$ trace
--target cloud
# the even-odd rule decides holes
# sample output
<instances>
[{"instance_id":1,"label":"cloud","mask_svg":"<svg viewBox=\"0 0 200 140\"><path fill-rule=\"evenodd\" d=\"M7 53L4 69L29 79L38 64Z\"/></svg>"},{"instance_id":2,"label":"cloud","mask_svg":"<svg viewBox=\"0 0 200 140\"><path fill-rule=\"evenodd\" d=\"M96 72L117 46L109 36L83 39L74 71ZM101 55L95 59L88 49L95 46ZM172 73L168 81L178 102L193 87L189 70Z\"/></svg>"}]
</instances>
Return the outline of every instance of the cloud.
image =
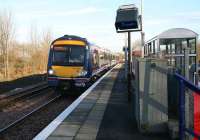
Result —
<instances>
[{"instance_id":1,"label":"cloud","mask_svg":"<svg viewBox=\"0 0 200 140\"><path fill-rule=\"evenodd\" d=\"M190 12L179 12L175 14L175 18L176 17L182 18L180 17L187 19L200 19L200 11L194 11Z\"/></svg>"},{"instance_id":2,"label":"cloud","mask_svg":"<svg viewBox=\"0 0 200 140\"><path fill-rule=\"evenodd\" d=\"M144 20L144 25L147 27L151 26L153 27L157 26L156 27L175 26L184 26L189 25L187 26L195 24L196 25L200 23L200 11L193 11L191 12L179 12L175 13L172 15L167 15L169 16L154 18L156 17L146 17Z\"/></svg>"},{"instance_id":3,"label":"cloud","mask_svg":"<svg viewBox=\"0 0 200 140\"><path fill-rule=\"evenodd\" d=\"M166 24L170 22L172 20L168 19L157 19L153 18L151 19L146 19L144 22L145 25L150 26L154 25L155 27L155 25Z\"/></svg>"},{"instance_id":4,"label":"cloud","mask_svg":"<svg viewBox=\"0 0 200 140\"><path fill-rule=\"evenodd\" d=\"M102 9L94 7L85 7L87 8L73 9L68 10L62 11L64 10L58 11L46 11L48 10L44 11L45 10L31 12L27 13L22 13L18 15L21 18L30 18L30 14L31 16L31 18L40 18L47 17L51 16L52 17L73 16L78 16L92 14L107 11L104 9Z\"/></svg>"}]
</instances>

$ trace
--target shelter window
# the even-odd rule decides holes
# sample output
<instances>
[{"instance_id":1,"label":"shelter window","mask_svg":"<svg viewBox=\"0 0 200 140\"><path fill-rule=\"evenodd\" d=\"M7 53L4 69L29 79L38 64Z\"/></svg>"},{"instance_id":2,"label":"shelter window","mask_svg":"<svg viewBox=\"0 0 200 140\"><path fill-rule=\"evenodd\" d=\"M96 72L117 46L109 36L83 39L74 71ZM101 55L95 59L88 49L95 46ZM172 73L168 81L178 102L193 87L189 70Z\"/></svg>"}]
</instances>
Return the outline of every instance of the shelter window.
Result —
<instances>
[{"instance_id":1,"label":"shelter window","mask_svg":"<svg viewBox=\"0 0 200 140\"><path fill-rule=\"evenodd\" d=\"M162 54L165 54L166 52L167 45L167 43L168 45L167 40L161 39L160 42L160 50Z\"/></svg>"},{"instance_id":2,"label":"shelter window","mask_svg":"<svg viewBox=\"0 0 200 140\"><path fill-rule=\"evenodd\" d=\"M149 46L145 45L145 50L147 56L148 54L148 47Z\"/></svg>"},{"instance_id":3,"label":"shelter window","mask_svg":"<svg viewBox=\"0 0 200 140\"><path fill-rule=\"evenodd\" d=\"M184 50L187 46L187 41L185 40L182 41L182 46L183 52L184 54Z\"/></svg>"},{"instance_id":4,"label":"shelter window","mask_svg":"<svg viewBox=\"0 0 200 140\"><path fill-rule=\"evenodd\" d=\"M154 41L155 49L155 53L159 52L158 45L157 43L159 42L156 40Z\"/></svg>"},{"instance_id":5,"label":"shelter window","mask_svg":"<svg viewBox=\"0 0 200 140\"><path fill-rule=\"evenodd\" d=\"M153 54L155 54L155 41L152 42L153 50Z\"/></svg>"},{"instance_id":6,"label":"shelter window","mask_svg":"<svg viewBox=\"0 0 200 140\"><path fill-rule=\"evenodd\" d=\"M166 45L166 54L169 54L171 52L169 50L170 46L168 45Z\"/></svg>"},{"instance_id":7,"label":"shelter window","mask_svg":"<svg viewBox=\"0 0 200 140\"><path fill-rule=\"evenodd\" d=\"M148 54L152 53L151 52L151 47L149 43L148 45Z\"/></svg>"},{"instance_id":8,"label":"shelter window","mask_svg":"<svg viewBox=\"0 0 200 140\"><path fill-rule=\"evenodd\" d=\"M171 44L171 48L170 46L171 50L171 53L174 54L175 54L175 44Z\"/></svg>"},{"instance_id":9,"label":"shelter window","mask_svg":"<svg viewBox=\"0 0 200 140\"><path fill-rule=\"evenodd\" d=\"M194 54L195 52L196 54L196 47L195 49L196 43L195 39L190 39L189 41L190 53Z\"/></svg>"},{"instance_id":10,"label":"shelter window","mask_svg":"<svg viewBox=\"0 0 200 140\"><path fill-rule=\"evenodd\" d=\"M180 54L184 53L182 47L182 42L181 44L182 40L183 39L178 39L174 42L177 42L175 43L176 45L176 54Z\"/></svg>"},{"instance_id":11,"label":"shelter window","mask_svg":"<svg viewBox=\"0 0 200 140\"><path fill-rule=\"evenodd\" d=\"M196 57L194 56L190 56L189 59L189 64L191 65L196 63Z\"/></svg>"},{"instance_id":12,"label":"shelter window","mask_svg":"<svg viewBox=\"0 0 200 140\"><path fill-rule=\"evenodd\" d=\"M160 48L162 52L166 50L166 45L160 45Z\"/></svg>"}]
</instances>

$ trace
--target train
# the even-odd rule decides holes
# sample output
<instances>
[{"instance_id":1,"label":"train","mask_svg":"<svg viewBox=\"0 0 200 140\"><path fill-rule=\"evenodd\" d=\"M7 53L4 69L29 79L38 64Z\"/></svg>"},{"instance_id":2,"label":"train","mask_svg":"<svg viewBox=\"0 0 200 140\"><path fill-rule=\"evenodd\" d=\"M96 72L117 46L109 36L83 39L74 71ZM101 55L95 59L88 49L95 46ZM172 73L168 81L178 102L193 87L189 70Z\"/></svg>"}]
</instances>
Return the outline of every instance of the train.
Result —
<instances>
[{"instance_id":1,"label":"train","mask_svg":"<svg viewBox=\"0 0 200 140\"><path fill-rule=\"evenodd\" d=\"M91 82L92 81L93 81L98 77L99 77L101 73L109 69L115 65L117 64L117 55L113 53L109 50L104 48L102 48L94 44L89 42L86 38L83 38L79 36L71 35L65 35L57 39L52 42L50 47L47 68L47 78L48 84L49 86L54 88L55 89L62 89L67 90L73 88L84 88L89 86Z\"/></svg>"}]
</instances>

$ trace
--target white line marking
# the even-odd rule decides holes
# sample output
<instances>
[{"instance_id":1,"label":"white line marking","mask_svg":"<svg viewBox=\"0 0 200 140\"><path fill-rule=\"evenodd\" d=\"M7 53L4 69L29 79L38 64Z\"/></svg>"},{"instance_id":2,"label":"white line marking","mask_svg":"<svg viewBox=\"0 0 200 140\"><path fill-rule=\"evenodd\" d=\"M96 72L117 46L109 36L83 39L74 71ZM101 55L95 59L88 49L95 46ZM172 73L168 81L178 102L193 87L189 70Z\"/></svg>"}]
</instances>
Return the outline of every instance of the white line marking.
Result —
<instances>
[{"instance_id":1,"label":"white line marking","mask_svg":"<svg viewBox=\"0 0 200 140\"><path fill-rule=\"evenodd\" d=\"M112 71L114 67L105 74L89 88L78 98L68 107L58 116L46 127L36 136L32 139L35 140L42 140L47 139L50 135L63 121L80 103L97 85Z\"/></svg>"}]
</instances>

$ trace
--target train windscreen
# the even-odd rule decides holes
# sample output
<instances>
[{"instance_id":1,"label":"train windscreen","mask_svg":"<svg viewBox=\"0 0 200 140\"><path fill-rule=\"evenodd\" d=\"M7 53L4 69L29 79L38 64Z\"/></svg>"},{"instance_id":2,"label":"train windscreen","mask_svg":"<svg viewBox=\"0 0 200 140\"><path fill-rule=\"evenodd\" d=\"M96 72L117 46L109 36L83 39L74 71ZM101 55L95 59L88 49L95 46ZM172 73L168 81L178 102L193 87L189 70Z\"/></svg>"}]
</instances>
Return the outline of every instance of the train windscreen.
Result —
<instances>
[{"instance_id":1,"label":"train windscreen","mask_svg":"<svg viewBox=\"0 0 200 140\"><path fill-rule=\"evenodd\" d=\"M70 46L66 45L68 46L54 46L53 51L53 57L52 61L53 65L66 66L83 66L84 62L85 52L85 47L81 46Z\"/></svg>"}]
</instances>

